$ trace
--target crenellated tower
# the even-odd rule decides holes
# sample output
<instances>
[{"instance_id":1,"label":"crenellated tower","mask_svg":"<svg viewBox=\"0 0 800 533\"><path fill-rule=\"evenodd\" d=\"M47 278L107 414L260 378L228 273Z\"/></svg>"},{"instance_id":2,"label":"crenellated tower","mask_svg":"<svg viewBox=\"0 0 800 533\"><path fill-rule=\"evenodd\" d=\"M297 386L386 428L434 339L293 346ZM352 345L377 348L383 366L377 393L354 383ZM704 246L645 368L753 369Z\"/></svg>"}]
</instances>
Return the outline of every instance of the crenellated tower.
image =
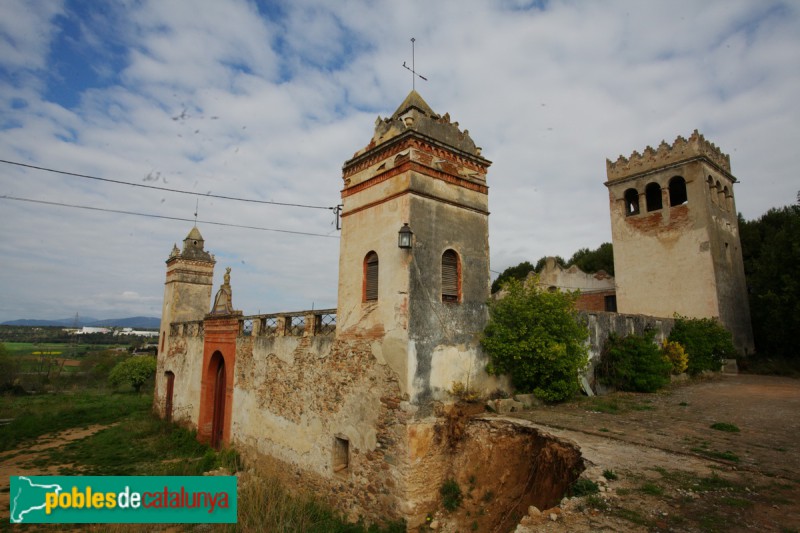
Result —
<instances>
[{"instance_id":1,"label":"crenellated tower","mask_svg":"<svg viewBox=\"0 0 800 533\"><path fill-rule=\"evenodd\" d=\"M614 163L608 160L606 164L617 289L618 312L670 317L676 313L691 317L716 317L732 332L736 346L743 355L754 350L733 186L737 181L731 172L730 157L695 130L688 139L679 136L672 145L662 141L656 150L649 146L641 153L635 152L628 158L620 156Z\"/></svg>"}]
</instances>

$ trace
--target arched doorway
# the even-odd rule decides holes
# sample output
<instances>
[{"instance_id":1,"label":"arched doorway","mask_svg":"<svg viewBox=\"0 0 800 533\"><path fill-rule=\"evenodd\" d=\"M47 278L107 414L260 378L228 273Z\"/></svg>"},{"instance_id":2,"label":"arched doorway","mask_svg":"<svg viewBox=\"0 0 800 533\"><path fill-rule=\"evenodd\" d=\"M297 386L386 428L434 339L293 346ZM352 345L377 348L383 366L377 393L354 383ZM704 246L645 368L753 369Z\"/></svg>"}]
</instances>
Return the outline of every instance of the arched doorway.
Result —
<instances>
[{"instance_id":1,"label":"arched doorway","mask_svg":"<svg viewBox=\"0 0 800 533\"><path fill-rule=\"evenodd\" d=\"M226 400L226 375L225 362L223 356L217 351L212 357L210 364L210 369L213 382L213 397L211 439L210 443L213 448L219 449L223 441L223 437Z\"/></svg>"},{"instance_id":2,"label":"arched doorway","mask_svg":"<svg viewBox=\"0 0 800 533\"><path fill-rule=\"evenodd\" d=\"M165 412L164 416L167 421L172 421L173 411L173 404L174 384L175 374L171 371L165 372L166 384Z\"/></svg>"}]
</instances>

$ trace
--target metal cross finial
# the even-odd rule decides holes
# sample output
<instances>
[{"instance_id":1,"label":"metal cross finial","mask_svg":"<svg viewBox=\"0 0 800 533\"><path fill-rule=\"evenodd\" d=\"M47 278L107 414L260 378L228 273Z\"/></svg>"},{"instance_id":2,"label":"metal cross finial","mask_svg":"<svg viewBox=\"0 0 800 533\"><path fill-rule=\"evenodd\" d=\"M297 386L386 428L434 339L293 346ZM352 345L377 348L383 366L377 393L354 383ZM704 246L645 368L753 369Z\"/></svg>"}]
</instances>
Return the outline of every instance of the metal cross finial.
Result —
<instances>
[{"instance_id":1,"label":"metal cross finial","mask_svg":"<svg viewBox=\"0 0 800 533\"><path fill-rule=\"evenodd\" d=\"M402 66L412 73L412 90L415 90L415 81L416 77L418 77L425 81L429 81L425 77L415 71L415 38L411 37L412 49L412 67L410 68L407 66L405 60Z\"/></svg>"},{"instance_id":2,"label":"metal cross finial","mask_svg":"<svg viewBox=\"0 0 800 533\"><path fill-rule=\"evenodd\" d=\"M199 204L199 199L200 198L196 199L196 207L194 215L195 221L195 227L197 223L198 210Z\"/></svg>"}]
</instances>

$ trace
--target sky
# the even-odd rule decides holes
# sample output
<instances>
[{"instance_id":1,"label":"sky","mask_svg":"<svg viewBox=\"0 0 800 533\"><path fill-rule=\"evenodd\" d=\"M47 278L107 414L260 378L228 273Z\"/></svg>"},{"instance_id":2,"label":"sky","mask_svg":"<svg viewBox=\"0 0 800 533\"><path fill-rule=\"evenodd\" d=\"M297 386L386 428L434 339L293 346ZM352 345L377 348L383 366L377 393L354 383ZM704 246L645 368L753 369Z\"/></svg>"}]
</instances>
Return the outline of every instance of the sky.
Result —
<instances>
[{"instance_id":1,"label":"sky","mask_svg":"<svg viewBox=\"0 0 800 533\"><path fill-rule=\"evenodd\" d=\"M800 187L800 2L748 0L460 1L291 0L270 2L238 0L139 1L3 0L0 4L0 160L0 201L0 321L29 318L161 316L166 261L174 243L180 245L196 220L216 263L214 292L231 266L233 303L244 315L336 307L339 240L331 208L340 203L342 164L371 140L376 118L390 115L411 90L412 38L419 93L438 114L449 113L471 136L489 161L490 253L493 276L510 266L547 255L571 256L577 249L611 241L605 163L697 130L731 156L737 208L747 220L795 201ZM110 180L191 192L187 194L115 183ZM103 180L24 167L19 163ZM249 202L221 199L212 195L258 200ZM300 204L312 207L292 207L258 202Z\"/></svg>"}]
</instances>

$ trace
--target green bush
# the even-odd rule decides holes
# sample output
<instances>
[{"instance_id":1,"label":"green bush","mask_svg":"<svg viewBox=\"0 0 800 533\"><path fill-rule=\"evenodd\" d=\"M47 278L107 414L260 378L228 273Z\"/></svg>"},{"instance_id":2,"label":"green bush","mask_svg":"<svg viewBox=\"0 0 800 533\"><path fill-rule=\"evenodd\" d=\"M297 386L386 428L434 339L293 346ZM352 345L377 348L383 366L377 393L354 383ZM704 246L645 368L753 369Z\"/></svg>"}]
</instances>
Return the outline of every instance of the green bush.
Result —
<instances>
[{"instance_id":1,"label":"green bush","mask_svg":"<svg viewBox=\"0 0 800 533\"><path fill-rule=\"evenodd\" d=\"M663 357L670 362L672 374L679 375L686 371L688 367L688 357L683 346L677 342L667 340L662 345L661 349Z\"/></svg>"},{"instance_id":2,"label":"green bush","mask_svg":"<svg viewBox=\"0 0 800 533\"><path fill-rule=\"evenodd\" d=\"M538 288L534 282L528 284L512 279L503 285L506 294L502 299L489 301L490 320L481 338L481 343L490 360L486 371L491 374L506 374L510 376L515 387L520 392L531 392L537 397L546 401L559 401L569 398L579 390L579 376L589 360L585 343L588 336L587 328L580 320L573 307L578 293L550 292Z\"/></svg>"},{"instance_id":3,"label":"green bush","mask_svg":"<svg viewBox=\"0 0 800 533\"><path fill-rule=\"evenodd\" d=\"M147 380L154 376L157 367L156 358L149 356L134 356L119 363L113 368L109 374L109 381L113 388L116 388L127 382L138 393Z\"/></svg>"},{"instance_id":4,"label":"green bush","mask_svg":"<svg viewBox=\"0 0 800 533\"><path fill-rule=\"evenodd\" d=\"M717 371L721 369L725 359L735 358L737 354L732 341L731 333L715 320L708 318L690 318L678 316L669 337L669 341L678 342L684 347L689 359L687 370L689 374L694 375L706 370Z\"/></svg>"},{"instance_id":5,"label":"green bush","mask_svg":"<svg viewBox=\"0 0 800 533\"><path fill-rule=\"evenodd\" d=\"M655 331L648 330L641 336L632 334L622 337L615 334L610 334L604 345L597 371L601 382L622 391L653 392L666 385L670 380L669 376L672 369L672 364L662 356L661 352L654 341Z\"/></svg>"},{"instance_id":6,"label":"green bush","mask_svg":"<svg viewBox=\"0 0 800 533\"><path fill-rule=\"evenodd\" d=\"M440 493L442 497L442 503L446 510L453 511L462 505L463 495L459 485L454 479L449 479L444 482L440 489Z\"/></svg>"}]
</instances>

